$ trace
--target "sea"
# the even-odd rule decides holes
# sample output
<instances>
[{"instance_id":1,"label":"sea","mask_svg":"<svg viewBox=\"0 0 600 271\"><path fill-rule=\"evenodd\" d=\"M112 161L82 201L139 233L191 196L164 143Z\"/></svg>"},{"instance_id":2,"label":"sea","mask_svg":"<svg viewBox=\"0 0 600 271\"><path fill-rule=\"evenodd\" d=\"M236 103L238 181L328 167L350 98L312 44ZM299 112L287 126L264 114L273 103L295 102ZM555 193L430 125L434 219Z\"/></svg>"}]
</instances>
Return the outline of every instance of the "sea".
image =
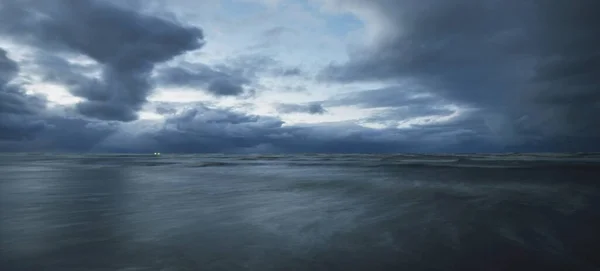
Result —
<instances>
[{"instance_id":1,"label":"sea","mask_svg":"<svg viewBox=\"0 0 600 271\"><path fill-rule=\"evenodd\" d=\"M0 154L0 270L95 270L233 270L312 270L369 270L600 270L600 153L545 154L407 154L385 155L344 154L244 155L210 154L187 155L68 154L21 153L17 154Z\"/></svg>"}]
</instances>

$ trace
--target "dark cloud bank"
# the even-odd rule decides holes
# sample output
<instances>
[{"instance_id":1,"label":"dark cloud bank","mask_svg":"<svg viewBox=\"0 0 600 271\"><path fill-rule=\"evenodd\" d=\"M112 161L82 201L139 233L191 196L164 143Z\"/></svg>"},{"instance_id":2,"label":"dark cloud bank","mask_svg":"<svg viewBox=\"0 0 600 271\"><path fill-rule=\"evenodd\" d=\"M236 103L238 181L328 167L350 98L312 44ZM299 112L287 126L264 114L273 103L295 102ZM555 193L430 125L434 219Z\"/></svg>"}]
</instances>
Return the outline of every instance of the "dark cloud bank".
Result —
<instances>
[{"instance_id":1,"label":"dark cloud bank","mask_svg":"<svg viewBox=\"0 0 600 271\"><path fill-rule=\"evenodd\" d=\"M400 109L405 116L422 115L448 115L440 104L446 103L473 109L468 122L459 127L476 135L493 137L506 144L532 150L599 150L600 137L598 121L600 114L600 36L596 26L600 24L600 2L591 0L564 1L556 0L497 1L493 0L474 1L466 0L440 1L436 0L372 1L332 1L343 6L370 11L371 20L388 26L377 45L352 55L348 63L331 65L321 75L321 79L344 82L373 81L387 81L398 86L367 91L357 96L344 98L348 102L365 107L392 107L388 115ZM431 95L416 97L415 93Z\"/></svg>"},{"instance_id":2,"label":"dark cloud bank","mask_svg":"<svg viewBox=\"0 0 600 271\"><path fill-rule=\"evenodd\" d=\"M388 81L391 86L351 94L315 104L281 104L278 111L323 114L330 106L353 105L360 107L386 109L367 120L384 124L418 117L426 120L407 128L370 129L351 123L325 123L317 125L287 126L277 118L250 115L234 110L195 104L182 109L166 103L155 109L167 119L163 122L134 121L155 84L200 86L215 96L239 96L249 93L259 73L267 70L285 76L296 76L303 72L295 68L277 68L267 58L251 57L230 65L212 67L196 63L182 63L176 67L162 65L175 57L202 47L205 38L199 28L119 7L105 1L78 1L58 0L46 1L4 0L0 5L0 35L38 49L36 60L45 80L65 84L72 93L84 100L73 108L47 108L45 97L26 94L17 77L22 70L4 49L0 49L0 151L229 152L484 152L507 151L600 151L600 130L597 119L600 113L599 71L600 39L595 26L600 25L597 1L531 0L527 1L409 0L343 1L342 5L355 3L389 26L382 40L373 47L351 56L349 63L331 65L320 74L323 80L341 82ZM76 66L60 56L69 55L85 55L96 62L101 72L99 77L88 76L84 71L95 67ZM458 115L442 123L427 122L427 118L450 116ZM455 114L456 108L464 108L461 114Z\"/></svg>"}]
</instances>

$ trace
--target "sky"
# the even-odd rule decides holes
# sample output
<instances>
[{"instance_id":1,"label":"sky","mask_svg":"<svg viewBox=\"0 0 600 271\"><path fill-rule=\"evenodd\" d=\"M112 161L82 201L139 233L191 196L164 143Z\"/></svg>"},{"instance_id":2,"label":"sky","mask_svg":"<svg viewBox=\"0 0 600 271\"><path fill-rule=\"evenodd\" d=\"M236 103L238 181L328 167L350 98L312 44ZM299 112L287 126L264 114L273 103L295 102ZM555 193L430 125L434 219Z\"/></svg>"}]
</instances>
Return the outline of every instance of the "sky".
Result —
<instances>
[{"instance_id":1,"label":"sky","mask_svg":"<svg viewBox=\"0 0 600 271\"><path fill-rule=\"evenodd\" d=\"M600 1L593 0L205 0L0 0L0 152L148 153L436 153L459 152L600 152L600 32L596 29L600 22Z\"/></svg>"}]
</instances>

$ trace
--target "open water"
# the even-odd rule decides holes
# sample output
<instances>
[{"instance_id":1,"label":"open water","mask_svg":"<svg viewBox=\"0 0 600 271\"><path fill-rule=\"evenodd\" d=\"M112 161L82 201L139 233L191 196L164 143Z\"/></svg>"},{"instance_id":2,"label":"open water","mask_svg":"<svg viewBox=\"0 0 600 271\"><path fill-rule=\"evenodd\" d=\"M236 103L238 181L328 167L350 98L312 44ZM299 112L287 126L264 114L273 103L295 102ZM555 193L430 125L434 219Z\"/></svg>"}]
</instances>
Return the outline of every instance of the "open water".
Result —
<instances>
[{"instance_id":1,"label":"open water","mask_svg":"<svg viewBox=\"0 0 600 271\"><path fill-rule=\"evenodd\" d=\"M194 155L163 155L158 157L141 155L0 154L0 270L261 270L370 270L600 270L600 154L423 155L286 155L276 156Z\"/></svg>"}]
</instances>

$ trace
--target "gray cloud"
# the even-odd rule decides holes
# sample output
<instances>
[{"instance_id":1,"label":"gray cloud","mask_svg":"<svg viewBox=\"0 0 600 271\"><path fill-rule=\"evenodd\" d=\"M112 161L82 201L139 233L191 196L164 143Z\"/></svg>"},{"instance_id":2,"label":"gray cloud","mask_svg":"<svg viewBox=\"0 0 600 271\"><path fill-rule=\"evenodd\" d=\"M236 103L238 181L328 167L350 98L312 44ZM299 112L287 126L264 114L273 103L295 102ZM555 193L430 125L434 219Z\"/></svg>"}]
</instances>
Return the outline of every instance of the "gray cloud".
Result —
<instances>
[{"instance_id":1,"label":"gray cloud","mask_svg":"<svg viewBox=\"0 0 600 271\"><path fill-rule=\"evenodd\" d=\"M246 94L252 94L254 88L259 87L258 83L260 76L265 75L290 77L304 75L303 71L298 67L287 67L274 59L270 57L261 55L243 55L228 60L224 63L218 65L212 66L200 63L192 63L183 61L174 66L164 67L157 69L157 75L155 79L158 84L169 86L183 86L195 88L199 88L215 96L238 96Z\"/></svg>"},{"instance_id":2,"label":"gray cloud","mask_svg":"<svg viewBox=\"0 0 600 271\"><path fill-rule=\"evenodd\" d=\"M225 153L272 152L302 153L311 152L354 153L435 152L489 152L522 150L531 151L544 151L558 149L573 150L573 144L567 145L567 141L542 142L524 145L513 144L511 149L499 141L500 136L494 133L484 118L475 116L463 117L441 123L416 125L412 128L394 129L371 129L348 122L326 123L306 125L285 125L280 119L272 117L253 115L226 108L219 108L198 103L189 105L176 113L168 109L180 106L163 103L159 105L170 112L164 122L148 121L140 121L128 123L115 123L85 120L73 116L53 117L43 117L44 122L48 123L49 128L37 132L36 136L26 141L6 141L7 138L0 139L0 151L31 150L37 151L102 152L118 152L149 153L159 151L165 153L205 153L216 152ZM600 150L600 145L589 142L576 142L581 150Z\"/></svg>"},{"instance_id":3,"label":"gray cloud","mask_svg":"<svg viewBox=\"0 0 600 271\"><path fill-rule=\"evenodd\" d=\"M157 108L156 106L155 112L161 115L169 115L177 113L177 109L159 106Z\"/></svg>"},{"instance_id":4,"label":"gray cloud","mask_svg":"<svg viewBox=\"0 0 600 271\"><path fill-rule=\"evenodd\" d=\"M109 122L85 120L78 118L67 110L62 113L55 109L51 110L46 108L46 101L43 97L27 94L23 91L22 86L14 82L19 72L19 65L7 56L7 52L0 47L0 151L87 151L109 134L115 131L117 127Z\"/></svg>"},{"instance_id":5,"label":"gray cloud","mask_svg":"<svg viewBox=\"0 0 600 271\"><path fill-rule=\"evenodd\" d=\"M370 129L351 123L326 123L306 125L284 126L282 121L276 118L246 114L228 109L211 107L198 104L167 118L163 127L159 129L150 129L134 136L146 144L126 149L132 152L142 151L181 152L243 152L247 151L282 152L327 152L346 153L411 152L468 151L494 151L505 150L502 145L494 143L494 134L490 133L483 120L474 121L474 118L455 120L435 126L423 125L424 129ZM126 150L122 138L105 143L111 143L98 148Z\"/></svg>"},{"instance_id":6,"label":"gray cloud","mask_svg":"<svg viewBox=\"0 0 600 271\"><path fill-rule=\"evenodd\" d=\"M31 151L36 152L40 151L49 152L76 152L80 153L93 152L101 152L106 150L98 149L96 146L101 143L118 130L118 125L104 122L85 120L80 118L72 117L67 118L59 117L43 116L43 121L46 127L43 129L38 129L29 133L27 137L13 138L0 137L0 151Z\"/></svg>"},{"instance_id":7,"label":"gray cloud","mask_svg":"<svg viewBox=\"0 0 600 271\"><path fill-rule=\"evenodd\" d=\"M37 51L32 62L33 62L35 68L35 72L42 76L43 81L48 82L61 84L70 88L71 92L85 92L87 87L95 84L99 85L102 83L98 79L92 78L87 74L91 74L101 72L101 66L93 64L87 65L73 63L69 61L63 56L47 51ZM83 93L76 96L85 97ZM106 92L105 96L107 97L111 93ZM101 89L95 88L99 91L104 91Z\"/></svg>"},{"instance_id":8,"label":"gray cloud","mask_svg":"<svg viewBox=\"0 0 600 271\"><path fill-rule=\"evenodd\" d=\"M293 32L293 30L289 28L281 26L275 26L277 27L273 27L266 30L262 33L263 37L270 40L271 39L276 39L280 38L283 34L290 32Z\"/></svg>"},{"instance_id":9,"label":"gray cloud","mask_svg":"<svg viewBox=\"0 0 600 271\"><path fill-rule=\"evenodd\" d=\"M18 64L8 57L7 53L4 49L0 48L0 140L17 140L33 138L36 134L46 128L46 123L36 119L36 114L45 108L47 102L41 97L28 95L23 91L19 85L10 83L17 76L19 69Z\"/></svg>"},{"instance_id":10,"label":"gray cloud","mask_svg":"<svg viewBox=\"0 0 600 271\"><path fill-rule=\"evenodd\" d=\"M296 76L303 75L303 71L299 68L297 67L293 67L295 68L285 68L281 70L281 75L286 76Z\"/></svg>"},{"instance_id":11,"label":"gray cloud","mask_svg":"<svg viewBox=\"0 0 600 271\"><path fill-rule=\"evenodd\" d=\"M344 94L323 102L326 106L355 106L360 108L375 109L380 109L374 115L364 118L364 121L392 126L396 126L418 118L422 121L434 123L437 118L452 115L455 111L450 102L413 86L393 85L388 87L352 92Z\"/></svg>"},{"instance_id":12,"label":"gray cloud","mask_svg":"<svg viewBox=\"0 0 600 271\"><path fill-rule=\"evenodd\" d=\"M246 88L252 81L240 73L232 72L228 70L218 70L206 65L199 63L180 63L180 65L173 67L169 67L158 69L158 76L154 79L160 84L170 86L200 87L212 94L218 96L237 96L243 94Z\"/></svg>"},{"instance_id":13,"label":"gray cloud","mask_svg":"<svg viewBox=\"0 0 600 271\"><path fill-rule=\"evenodd\" d=\"M305 104L278 104L276 108L279 113L298 113L319 114L325 114L327 111L322 105L321 103L309 103Z\"/></svg>"},{"instance_id":14,"label":"gray cloud","mask_svg":"<svg viewBox=\"0 0 600 271\"><path fill-rule=\"evenodd\" d=\"M37 120L29 116L24 116L16 114L4 113L0 113L0 140L19 140L17 141L32 139L36 137L36 135L47 128L47 124L43 121Z\"/></svg>"},{"instance_id":15,"label":"gray cloud","mask_svg":"<svg viewBox=\"0 0 600 271\"><path fill-rule=\"evenodd\" d=\"M416 118L423 122L430 123L435 123L439 117L451 116L456 111L446 108L438 108L429 106L409 105L398 107L387 109L363 119L369 122L383 124L389 126L393 126L401 124L408 123Z\"/></svg>"},{"instance_id":16,"label":"gray cloud","mask_svg":"<svg viewBox=\"0 0 600 271\"><path fill-rule=\"evenodd\" d=\"M594 26L600 24L600 17L595 15L600 8L600 2L591 0L571 1L550 0L518 1L472 1L468 0L448 1L429 0L423 1L340 1L330 0L366 16L367 21L380 25L383 29L382 37L375 46L352 55L349 63L332 65L322 72L321 79L346 82L367 81L409 82L421 88L426 92L460 105L480 109L483 114L500 115L505 119L506 129L536 131L550 141L563 137L600 138L600 129L595 118L600 112L600 93L598 89L600 82L596 74L600 74L600 39ZM398 96L385 96L391 105Z\"/></svg>"},{"instance_id":17,"label":"gray cloud","mask_svg":"<svg viewBox=\"0 0 600 271\"><path fill-rule=\"evenodd\" d=\"M4 49L0 48L0 86L4 86L15 77L18 71L18 67L17 63L12 60L8 58L7 53Z\"/></svg>"},{"instance_id":18,"label":"gray cloud","mask_svg":"<svg viewBox=\"0 0 600 271\"><path fill-rule=\"evenodd\" d=\"M40 133L32 143L38 145L38 149L48 151L67 152L92 152L99 150L95 147L104 141L108 137L119 130L119 123L91 120L86 120L76 117L47 116L45 120L51 127Z\"/></svg>"},{"instance_id":19,"label":"gray cloud","mask_svg":"<svg viewBox=\"0 0 600 271\"><path fill-rule=\"evenodd\" d=\"M145 102L151 88L149 77L155 65L187 51L202 47L202 32L199 28L181 26L174 22L153 17L115 6L105 1L84 0L80 1L57 0L39 1L6 0L0 9L0 31L48 51L63 51L83 54L102 64L102 77L98 80L90 80L75 87L71 90L74 95L87 99L76 107L81 114L99 119L129 121L137 119L137 112Z\"/></svg>"},{"instance_id":20,"label":"gray cloud","mask_svg":"<svg viewBox=\"0 0 600 271\"><path fill-rule=\"evenodd\" d=\"M304 74L304 72L299 66L289 66L284 64L280 61L273 58L267 55L257 54L248 54L229 59L229 61L223 65L224 68L232 72L244 75L249 78L256 78L261 75L266 75L286 77L299 76Z\"/></svg>"},{"instance_id":21,"label":"gray cloud","mask_svg":"<svg viewBox=\"0 0 600 271\"><path fill-rule=\"evenodd\" d=\"M258 89L261 76L303 76L306 72L299 67L287 66L269 56L250 54L231 58L219 65L180 62L173 66L165 66L174 57L203 46L203 36L201 30L170 20L146 15L126 4L113 5L118 1L20 0L4 0L0 6L0 34L9 39L32 46L37 49L34 61L44 80L66 85L73 94L86 100L72 109L59 112L53 107L47 109L45 97L27 94L18 80L30 71L10 58L0 48L0 151L14 150L98 152L111 151L128 152L445 152L526 151L600 151L600 127L595 123L600 110L597 75L600 67L599 39L592 26L599 25L598 3L590 0L572 1L547 0L511 1L372 0L330 0L352 8L383 29L381 39L373 46L351 55L348 63L331 65L320 74L322 79L346 83L371 81L390 83L386 87L345 94L320 103L279 105L279 111L321 114L327 108L350 105L380 112L363 120L390 125L384 129L370 129L350 122L303 125L285 125L280 118L255 115L207 104L152 104L146 105L165 117L164 121L134 121L154 84L185 86L201 89L216 96L240 96ZM97 63L88 65L70 61L70 56L84 55ZM443 121L430 120L454 114L454 105L462 108L459 116ZM421 121L404 128L393 128L398 124L416 118Z\"/></svg>"},{"instance_id":22,"label":"gray cloud","mask_svg":"<svg viewBox=\"0 0 600 271\"><path fill-rule=\"evenodd\" d=\"M170 152L197 153L212 152L255 152L260 151L271 152L391 152L399 150L401 146L408 145L403 142L399 142L391 131L381 132L350 124L326 124L310 126L284 126L281 120L271 117L251 115L223 108L215 108L199 104L169 117L161 129L150 129L141 131L133 136L134 140L125 138L128 133L122 133L123 137L113 140L106 140L96 147L100 150L106 150L130 152L149 152L160 151L165 153ZM144 142L144 144L130 145L121 143L131 141Z\"/></svg>"},{"instance_id":23,"label":"gray cloud","mask_svg":"<svg viewBox=\"0 0 600 271\"><path fill-rule=\"evenodd\" d=\"M327 104L332 106L351 105L355 105L364 108L399 107L398 106L414 105L433 106L440 106L445 105L448 103L441 98L415 88L399 86L391 86L389 87L381 88L355 92L353 92L341 95L333 99L326 101Z\"/></svg>"},{"instance_id":24,"label":"gray cloud","mask_svg":"<svg viewBox=\"0 0 600 271\"><path fill-rule=\"evenodd\" d=\"M284 38L290 34L294 34L297 32L293 29L288 27L280 26L271 27L266 29L259 34L255 39L257 42L247 47L248 50L263 50L274 47L281 42L283 38Z\"/></svg>"}]
</instances>

